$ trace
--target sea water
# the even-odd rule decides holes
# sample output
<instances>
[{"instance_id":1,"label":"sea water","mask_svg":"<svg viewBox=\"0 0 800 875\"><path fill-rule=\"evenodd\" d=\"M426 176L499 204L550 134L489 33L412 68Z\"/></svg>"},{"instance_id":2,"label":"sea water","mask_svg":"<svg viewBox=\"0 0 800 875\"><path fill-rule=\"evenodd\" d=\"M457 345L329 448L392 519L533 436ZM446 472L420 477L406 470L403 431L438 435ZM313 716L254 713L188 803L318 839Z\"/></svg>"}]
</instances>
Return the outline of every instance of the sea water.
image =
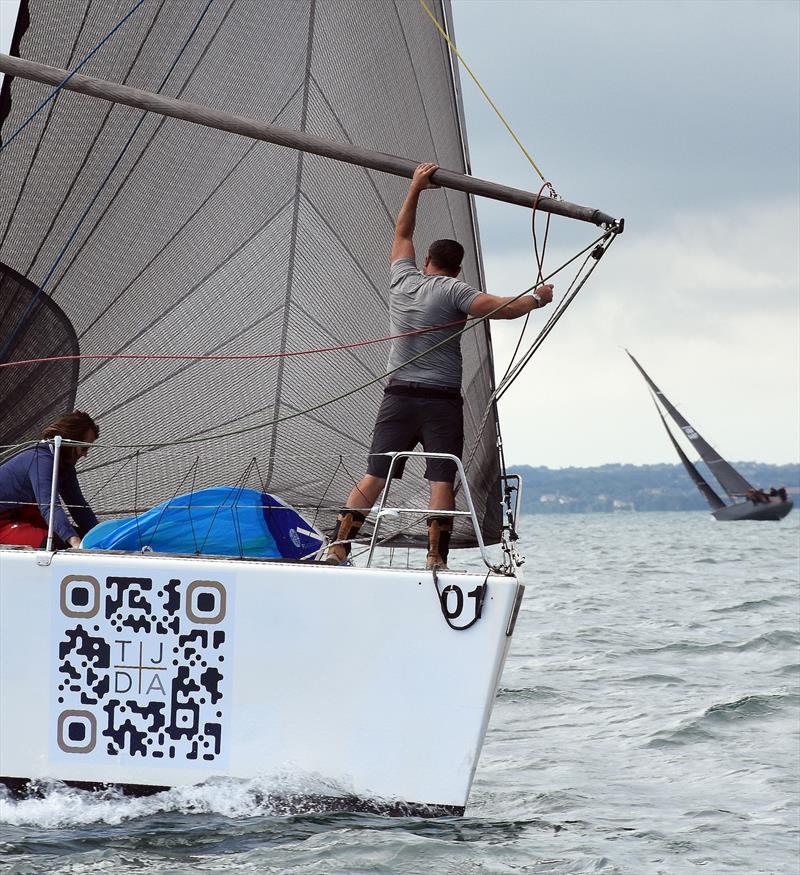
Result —
<instances>
[{"instance_id":1,"label":"sea water","mask_svg":"<svg viewBox=\"0 0 800 875\"><path fill-rule=\"evenodd\" d=\"M264 796L330 791L321 777L284 774L247 782L221 781L138 799L53 788L44 798L21 801L0 798L0 871L19 873L167 873L200 872L297 873L483 873L678 875L682 873L797 873L800 838L800 512L780 523L716 522L703 513L533 516L521 521L527 590L465 817L448 819L386 818L363 814L286 814L278 804L263 805ZM446 744L431 725L430 745ZM453 565L480 561L461 553Z\"/></svg>"}]
</instances>

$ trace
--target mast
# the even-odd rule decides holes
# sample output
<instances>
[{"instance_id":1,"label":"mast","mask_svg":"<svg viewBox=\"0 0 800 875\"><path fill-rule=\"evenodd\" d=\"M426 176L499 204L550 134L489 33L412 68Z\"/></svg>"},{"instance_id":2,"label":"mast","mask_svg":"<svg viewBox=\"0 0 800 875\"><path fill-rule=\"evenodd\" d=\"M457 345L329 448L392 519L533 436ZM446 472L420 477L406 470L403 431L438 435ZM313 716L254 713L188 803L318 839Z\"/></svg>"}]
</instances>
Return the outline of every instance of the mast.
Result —
<instances>
[{"instance_id":1,"label":"mast","mask_svg":"<svg viewBox=\"0 0 800 875\"><path fill-rule=\"evenodd\" d=\"M408 178L412 177L418 161L326 139L300 131L286 129L266 122L235 115L209 106L189 102L95 78L0 53L0 72L55 86L115 103L119 103L247 137ZM535 204L539 210L605 227L620 225L615 218L596 209L546 197L538 198L532 193L440 168L431 179L441 186L530 208Z\"/></svg>"},{"instance_id":2,"label":"mast","mask_svg":"<svg viewBox=\"0 0 800 875\"><path fill-rule=\"evenodd\" d=\"M745 495L753 486L726 461L719 454L690 424L660 390L631 353L627 349L626 352L664 408L695 447L698 453L729 496L733 498Z\"/></svg>"}]
</instances>

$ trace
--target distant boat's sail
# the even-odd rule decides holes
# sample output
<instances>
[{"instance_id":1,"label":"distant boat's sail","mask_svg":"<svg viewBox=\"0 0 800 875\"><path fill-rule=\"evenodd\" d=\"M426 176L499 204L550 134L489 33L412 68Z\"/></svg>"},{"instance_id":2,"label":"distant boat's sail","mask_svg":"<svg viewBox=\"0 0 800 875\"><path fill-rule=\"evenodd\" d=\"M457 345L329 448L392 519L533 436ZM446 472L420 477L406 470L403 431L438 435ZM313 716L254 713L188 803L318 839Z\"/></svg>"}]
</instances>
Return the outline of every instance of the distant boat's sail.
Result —
<instances>
[{"instance_id":1,"label":"distant boat's sail","mask_svg":"<svg viewBox=\"0 0 800 875\"><path fill-rule=\"evenodd\" d=\"M666 431L680 459L689 475L701 493L706 499L713 510L717 510L726 506L713 489L686 455L680 446L672 433L662 412L656 404L656 408Z\"/></svg>"},{"instance_id":2,"label":"distant boat's sail","mask_svg":"<svg viewBox=\"0 0 800 875\"><path fill-rule=\"evenodd\" d=\"M0 261L44 290L74 328L81 354L223 354L286 353L368 340L388 333L388 255L395 216L407 189L406 180L156 115L138 111L62 91L3 153L0 193ZM304 2L148 0L81 69L83 73L339 140L467 172L459 102L448 49L419 4L397 0L308 0ZM166 450L96 450L82 477L99 510L149 507L170 498L199 455L186 490L237 482L254 457L258 467L245 485L280 494L324 529L365 468L381 382L310 413L302 412L380 377L387 367L388 343L378 343L330 353L256 361L83 360L75 399L59 385L62 411L74 403L100 420L104 445L174 441ZM465 448L474 447L467 472L485 542L498 542L501 525L497 436L490 337L486 323L463 337ZM24 58L71 69L110 31L120 17L120 4L77 0L23 0L11 49ZM455 190L424 193L416 236L420 259L432 239L452 236L466 246L463 279L479 287L481 267L470 197ZM52 89L17 77L4 85L0 113L3 138L8 138ZM427 487L417 467L393 488L392 502L408 507L427 506ZM474 544L471 524L458 517L453 544ZM221 443L180 446L181 440L238 431ZM444 28L449 25L449 2L428 2ZM5 439L24 441L31 432L22 426ZM424 521L405 541L424 539ZM67 243L94 197L87 219Z\"/></svg>"},{"instance_id":3,"label":"distant boat's sail","mask_svg":"<svg viewBox=\"0 0 800 875\"><path fill-rule=\"evenodd\" d=\"M663 406L694 446L699 454L728 495L732 498L746 495L748 491L753 489L752 485L743 477L708 444L702 436L697 432L664 395L644 370L632 354L625 350L649 386Z\"/></svg>"}]
</instances>

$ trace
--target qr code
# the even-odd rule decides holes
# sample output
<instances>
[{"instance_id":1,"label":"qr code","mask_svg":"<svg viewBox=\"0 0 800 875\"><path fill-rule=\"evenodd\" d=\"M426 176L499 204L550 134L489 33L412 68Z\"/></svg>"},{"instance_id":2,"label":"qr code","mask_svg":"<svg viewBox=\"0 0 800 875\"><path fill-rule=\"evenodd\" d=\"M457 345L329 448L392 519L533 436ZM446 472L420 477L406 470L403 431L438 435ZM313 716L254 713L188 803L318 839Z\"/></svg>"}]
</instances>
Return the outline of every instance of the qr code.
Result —
<instances>
[{"instance_id":1,"label":"qr code","mask_svg":"<svg viewBox=\"0 0 800 875\"><path fill-rule=\"evenodd\" d=\"M61 580L55 614L57 643L53 752L58 758L77 757L87 761L117 762L122 758L142 759L150 765L217 765L225 755L226 707L229 703L231 587L218 581L170 579L160 582L150 577L69 575Z\"/></svg>"}]
</instances>

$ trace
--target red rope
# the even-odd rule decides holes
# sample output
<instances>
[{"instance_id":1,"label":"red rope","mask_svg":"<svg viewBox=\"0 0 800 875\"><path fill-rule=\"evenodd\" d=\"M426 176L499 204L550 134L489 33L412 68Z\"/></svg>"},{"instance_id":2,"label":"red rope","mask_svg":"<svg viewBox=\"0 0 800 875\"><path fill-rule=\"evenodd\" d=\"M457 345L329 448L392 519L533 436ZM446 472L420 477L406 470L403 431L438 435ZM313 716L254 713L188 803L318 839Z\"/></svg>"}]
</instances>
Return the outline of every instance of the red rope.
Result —
<instances>
[{"instance_id":1,"label":"red rope","mask_svg":"<svg viewBox=\"0 0 800 875\"><path fill-rule=\"evenodd\" d=\"M316 354L344 350L426 333L465 324L466 320L458 320L451 322L397 334L339 345L279 353L226 355L155 354L84 354L46 357L0 363L0 368L61 361L108 359L153 360L260 360Z\"/></svg>"}]
</instances>

